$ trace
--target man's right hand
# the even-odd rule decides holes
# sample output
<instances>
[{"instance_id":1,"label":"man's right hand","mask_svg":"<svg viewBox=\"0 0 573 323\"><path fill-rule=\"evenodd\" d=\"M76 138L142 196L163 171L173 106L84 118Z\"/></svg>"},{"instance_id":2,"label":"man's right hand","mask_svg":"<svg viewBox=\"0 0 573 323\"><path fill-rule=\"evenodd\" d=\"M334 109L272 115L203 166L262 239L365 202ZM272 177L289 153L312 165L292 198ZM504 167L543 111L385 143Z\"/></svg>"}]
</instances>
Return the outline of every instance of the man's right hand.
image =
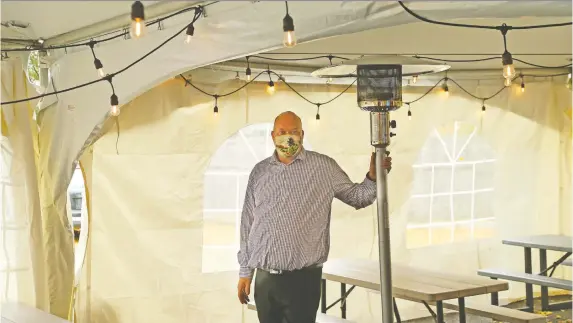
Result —
<instances>
[{"instance_id":1,"label":"man's right hand","mask_svg":"<svg viewBox=\"0 0 573 323\"><path fill-rule=\"evenodd\" d=\"M238 297L242 305L243 304L247 304L249 300L247 295L250 295L251 278L240 278L238 284Z\"/></svg>"}]
</instances>

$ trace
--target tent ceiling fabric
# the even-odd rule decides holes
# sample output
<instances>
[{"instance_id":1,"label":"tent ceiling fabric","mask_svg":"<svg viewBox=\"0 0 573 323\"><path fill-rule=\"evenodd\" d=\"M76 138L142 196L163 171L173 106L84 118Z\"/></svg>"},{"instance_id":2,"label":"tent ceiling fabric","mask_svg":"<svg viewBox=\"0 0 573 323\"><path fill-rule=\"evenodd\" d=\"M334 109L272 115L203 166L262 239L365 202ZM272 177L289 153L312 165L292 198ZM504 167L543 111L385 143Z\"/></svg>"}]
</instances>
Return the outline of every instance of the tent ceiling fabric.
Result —
<instances>
[{"instance_id":1,"label":"tent ceiling fabric","mask_svg":"<svg viewBox=\"0 0 573 323\"><path fill-rule=\"evenodd\" d=\"M200 19L195 25L195 35L191 44L183 44L183 34L125 72L114 77L113 81L120 104L124 104L167 79L192 69L238 58L246 55L274 50L281 48L282 33L281 22L284 15L284 3L232 1L215 3L207 8L207 16ZM385 27L390 27L415 22L414 18L403 11L396 2L334 2L303 1L291 3L289 10L295 21L297 36L302 47L306 41L310 47L321 39L349 34ZM66 148L51 152L62 162L53 164L51 171L56 178L71 178L71 166L94 129L104 121L109 110L111 90L108 84L101 82L91 86L59 95L56 112L58 123L63 126L53 136L55 141L64 141L61 146ZM471 18L515 18L527 15L558 17L571 14L571 4L559 1L518 3L505 1L478 3L472 2L407 2L408 6L424 15L437 19L445 20L462 17ZM186 25L190 20L190 15L184 16L165 22L163 31L151 28L145 38L134 40L119 40L98 45L95 50L107 73L119 70L142 56ZM93 65L93 56L87 47L82 50L64 55L52 65L51 72L58 89L63 89L94 80L97 75ZM65 24L63 3L55 2L54 7L61 7L59 13L31 23L41 27L43 23ZM473 34L475 30L462 30L458 28L440 28L458 33L455 42L450 42L449 48L461 50L466 44L457 42L462 40L464 33ZM393 35L392 44L410 43L413 48L422 51L427 50L407 40L404 36ZM501 36L490 30L491 43L501 43ZM5 6L12 4L3 4L3 19L9 19ZM572 41L570 36L559 40L564 43ZM430 24L418 24L421 28L431 28ZM108 2L102 2L101 6L112 5ZM131 2L124 2L125 7L129 8ZM537 48L538 44L533 44L528 48ZM546 31L532 31L542 33Z\"/></svg>"}]
</instances>

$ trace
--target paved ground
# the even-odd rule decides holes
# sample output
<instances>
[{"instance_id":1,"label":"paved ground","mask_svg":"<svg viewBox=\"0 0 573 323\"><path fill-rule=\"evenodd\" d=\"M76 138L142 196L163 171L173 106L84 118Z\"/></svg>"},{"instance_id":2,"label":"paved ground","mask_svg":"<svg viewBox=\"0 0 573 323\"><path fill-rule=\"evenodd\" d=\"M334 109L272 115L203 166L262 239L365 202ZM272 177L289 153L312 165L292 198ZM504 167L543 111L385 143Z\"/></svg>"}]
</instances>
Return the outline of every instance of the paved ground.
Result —
<instances>
[{"instance_id":1,"label":"paved ground","mask_svg":"<svg viewBox=\"0 0 573 323\"><path fill-rule=\"evenodd\" d=\"M572 309L553 312L540 312L536 311L537 314L541 314L547 316L547 322L558 323L572 323ZM468 315L466 322L469 323L492 323L491 319ZM446 314L444 319L446 323L459 323L459 319L457 313L449 313L451 314ZM552 296L549 303L560 302L571 300L571 296L562 295L564 296ZM421 319L417 319L403 322L414 323L434 323L433 318L425 318ZM521 301L510 304L510 308L518 308L525 307L525 301ZM535 308L540 309L540 299L535 299Z\"/></svg>"}]
</instances>

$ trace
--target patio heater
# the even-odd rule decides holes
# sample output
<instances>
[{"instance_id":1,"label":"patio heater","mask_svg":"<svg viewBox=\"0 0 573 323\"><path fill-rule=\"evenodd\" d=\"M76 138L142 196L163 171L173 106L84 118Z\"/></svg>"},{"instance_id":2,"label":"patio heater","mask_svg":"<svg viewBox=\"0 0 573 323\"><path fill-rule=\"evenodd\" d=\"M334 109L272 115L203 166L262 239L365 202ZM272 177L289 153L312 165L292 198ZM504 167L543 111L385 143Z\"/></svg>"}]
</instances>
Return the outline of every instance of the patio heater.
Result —
<instances>
[{"instance_id":1,"label":"patio heater","mask_svg":"<svg viewBox=\"0 0 573 323\"><path fill-rule=\"evenodd\" d=\"M313 76L324 78L357 78L357 100L358 106L361 110L370 112L370 141L376 152L376 168L378 231L382 320L383 323L394 323L392 288L391 259L387 177L387 172L381 170L384 157L389 154L388 148L391 137L396 135L390 130L396 128L396 122L390 118L390 112L397 110L402 106L402 83L403 77L417 77L421 75L439 72L449 69L448 65L438 65L432 62L410 57L394 55L375 55L346 61L339 65L326 67L313 72Z\"/></svg>"}]
</instances>

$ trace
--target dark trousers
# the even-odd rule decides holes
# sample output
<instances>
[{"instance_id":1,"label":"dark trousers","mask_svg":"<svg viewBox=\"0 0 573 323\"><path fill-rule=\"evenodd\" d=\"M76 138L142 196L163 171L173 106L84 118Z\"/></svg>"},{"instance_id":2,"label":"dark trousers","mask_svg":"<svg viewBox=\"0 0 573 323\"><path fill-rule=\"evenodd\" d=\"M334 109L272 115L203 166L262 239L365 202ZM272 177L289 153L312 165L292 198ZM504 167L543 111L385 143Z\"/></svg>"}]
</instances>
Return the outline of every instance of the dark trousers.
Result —
<instances>
[{"instance_id":1,"label":"dark trousers","mask_svg":"<svg viewBox=\"0 0 573 323\"><path fill-rule=\"evenodd\" d=\"M263 270L257 270L255 281L254 297L260 323L315 323L321 295L321 284L322 268L317 267L315 268L310 268L278 274L272 274Z\"/></svg>"}]
</instances>

